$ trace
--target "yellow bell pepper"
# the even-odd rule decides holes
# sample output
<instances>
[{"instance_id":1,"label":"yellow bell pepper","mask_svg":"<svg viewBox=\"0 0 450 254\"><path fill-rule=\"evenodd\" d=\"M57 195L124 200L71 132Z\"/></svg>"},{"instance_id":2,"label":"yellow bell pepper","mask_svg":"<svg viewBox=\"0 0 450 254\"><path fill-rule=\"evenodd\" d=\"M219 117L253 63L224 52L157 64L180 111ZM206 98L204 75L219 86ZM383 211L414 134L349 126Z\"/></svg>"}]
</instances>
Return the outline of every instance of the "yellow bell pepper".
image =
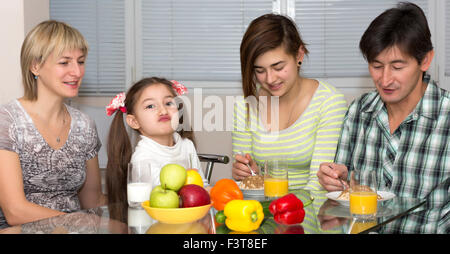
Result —
<instances>
[{"instance_id":1,"label":"yellow bell pepper","mask_svg":"<svg viewBox=\"0 0 450 254\"><path fill-rule=\"evenodd\" d=\"M261 223L264 218L263 208L260 202L253 200L233 200L228 202L225 206L224 211L226 218L225 223L227 227L231 230L242 232L249 232L258 229Z\"/></svg>"}]
</instances>

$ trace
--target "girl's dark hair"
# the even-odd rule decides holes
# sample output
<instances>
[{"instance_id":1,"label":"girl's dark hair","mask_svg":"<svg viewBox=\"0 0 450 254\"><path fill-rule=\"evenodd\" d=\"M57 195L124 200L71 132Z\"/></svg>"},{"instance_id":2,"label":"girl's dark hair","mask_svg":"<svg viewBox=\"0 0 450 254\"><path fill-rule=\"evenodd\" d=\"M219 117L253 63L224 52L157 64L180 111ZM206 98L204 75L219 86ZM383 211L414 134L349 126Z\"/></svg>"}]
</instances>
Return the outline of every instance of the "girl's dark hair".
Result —
<instances>
[{"instance_id":1,"label":"girl's dark hair","mask_svg":"<svg viewBox=\"0 0 450 254\"><path fill-rule=\"evenodd\" d=\"M372 21L360 40L360 49L364 57L369 63L373 62L380 53L386 49L396 46L404 53L414 57L420 64L427 53L433 49L431 39L431 35L426 17L424 13L420 7L412 3L406 2L400 2L395 9L394 7L385 11Z\"/></svg>"},{"instance_id":2,"label":"girl's dark hair","mask_svg":"<svg viewBox=\"0 0 450 254\"><path fill-rule=\"evenodd\" d=\"M306 45L301 38L295 23L289 18L285 16L276 14L265 14L252 21L246 31L243 37L240 48L240 53L241 69L243 93L245 98L249 96L256 96L256 85L254 79L254 62L257 57L280 46L284 46L286 53L296 58L300 47L303 47L305 54L309 54L305 46Z\"/></svg>"},{"instance_id":3,"label":"girl's dark hair","mask_svg":"<svg viewBox=\"0 0 450 254\"><path fill-rule=\"evenodd\" d=\"M127 203L127 179L127 168L132 156L132 146L124 122L124 114L118 109L111 124L108 137L107 150L108 159L106 171L106 184L108 196L108 204L119 203ZM129 88L126 94L125 105L128 114L134 114L135 104L137 102L145 88L157 84L161 84L166 85L175 98L178 95L172 87L172 83L166 79L155 77L142 79ZM192 131L186 131L182 129L178 132L182 138L188 138L195 144L195 139ZM187 113L185 109L179 120L180 126L183 124L183 119ZM178 108L181 110L184 104L180 103Z\"/></svg>"}]
</instances>

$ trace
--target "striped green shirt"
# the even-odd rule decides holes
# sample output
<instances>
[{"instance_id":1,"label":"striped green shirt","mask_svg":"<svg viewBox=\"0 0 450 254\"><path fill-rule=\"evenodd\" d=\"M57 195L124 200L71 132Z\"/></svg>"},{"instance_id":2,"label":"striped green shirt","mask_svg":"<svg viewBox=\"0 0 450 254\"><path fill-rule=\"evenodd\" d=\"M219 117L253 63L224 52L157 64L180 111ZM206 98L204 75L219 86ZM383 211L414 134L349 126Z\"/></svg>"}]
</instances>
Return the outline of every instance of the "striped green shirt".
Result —
<instances>
[{"instance_id":1,"label":"striped green shirt","mask_svg":"<svg viewBox=\"0 0 450 254\"><path fill-rule=\"evenodd\" d=\"M249 153L259 166L264 165L264 161L270 159L285 159L288 163L289 189L309 189L316 199L315 204L326 200L324 188L318 183L317 173L320 163L333 161L342 124L347 108L347 104L342 93L330 85L319 81L319 85L308 106L296 122L286 129L275 132L267 131L254 110L249 110L249 117L247 117L247 109L250 105L244 99L236 101L234 112L234 128L232 135L233 154L242 152Z\"/></svg>"},{"instance_id":2,"label":"striped green shirt","mask_svg":"<svg viewBox=\"0 0 450 254\"><path fill-rule=\"evenodd\" d=\"M387 110L377 91L365 94L351 104L345 119L337 152L335 162L346 165L349 170L358 169L362 172L377 171L378 189L392 192L403 198L426 198L428 203L411 214L389 224L385 227L383 232L390 233L450 233L450 205L449 201L450 183L450 93L440 88L433 82L429 82L425 94L411 114L404 120L392 135L390 131ZM429 76L423 81L428 82Z\"/></svg>"}]
</instances>

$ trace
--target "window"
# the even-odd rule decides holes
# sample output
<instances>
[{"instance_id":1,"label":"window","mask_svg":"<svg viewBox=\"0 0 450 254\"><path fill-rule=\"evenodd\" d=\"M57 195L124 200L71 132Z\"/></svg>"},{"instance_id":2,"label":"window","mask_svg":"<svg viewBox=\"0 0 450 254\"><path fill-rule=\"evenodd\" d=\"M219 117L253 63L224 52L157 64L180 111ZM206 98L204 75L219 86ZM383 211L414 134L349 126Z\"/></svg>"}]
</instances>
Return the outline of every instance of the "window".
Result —
<instances>
[{"instance_id":1,"label":"window","mask_svg":"<svg viewBox=\"0 0 450 254\"><path fill-rule=\"evenodd\" d=\"M242 36L251 20L265 13L278 12L289 14L296 22L310 52L309 56L305 59L302 71L304 75L313 78L334 79L345 78L338 82L330 81L338 87L344 87L350 90L354 87L371 87L373 84L367 82L362 85L360 80L368 77L367 65L359 50L359 40L372 19L386 9L392 7L399 1L395 0L380 0L376 1L356 0L183 0L50 0L50 17L67 22L80 30L88 40L90 47L86 74L80 94L94 96L109 96L125 90L133 82L145 76L161 76L182 81L190 88L195 87L208 88L213 94L232 89L240 93L240 72L239 49ZM410 0L423 8L429 19L430 26L437 24L436 15L429 15L431 7L436 6L435 0ZM445 26L447 36L441 40L446 42L445 76L450 76L450 26ZM446 23L450 21L450 4L446 0Z\"/></svg>"},{"instance_id":2,"label":"window","mask_svg":"<svg viewBox=\"0 0 450 254\"><path fill-rule=\"evenodd\" d=\"M240 80L239 48L242 37L249 22L258 16L272 11L272 1L216 0L217 1L206 0L176 1L158 0L142 0L139 7L141 19L137 22L141 27L141 35L137 38L142 45L141 63L143 76L163 76L179 80L230 81Z\"/></svg>"},{"instance_id":3,"label":"window","mask_svg":"<svg viewBox=\"0 0 450 254\"><path fill-rule=\"evenodd\" d=\"M304 75L311 77L360 77L369 76L366 62L362 56L359 49L359 41L364 32L372 20L385 10L395 6L398 1L394 0L379 0L375 1L353 0L295 0L295 19L305 43L309 44L307 47L310 52L309 57L305 60L304 71ZM423 9L425 13L428 13L427 0L411 1L416 3Z\"/></svg>"},{"instance_id":4,"label":"window","mask_svg":"<svg viewBox=\"0 0 450 254\"><path fill-rule=\"evenodd\" d=\"M450 91L450 1L433 1L429 3L433 3L435 12L433 13L436 17L434 32L432 30L432 38L434 45L435 51L435 55L433 60L432 65L435 69L434 76L438 82L439 86L449 91Z\"/></svg>"},{"instance_id":5,"label":"window","mask_svg":"<svg viewBox=\"0 0 450 254\"><path fill-rule=\"evenodd\" d=\"M50 18L66 22L79 30L84 36L88 42L89 46L89 50L86 65L86 71L82 86L80 89L80 95L92 95L97 96L112 95L124 90L125 84L127 84L127 74L129 62L126 53L126 33L125 4L126 0L72 0L66 1L50 0Z\"/></svg>"}]
</instances>

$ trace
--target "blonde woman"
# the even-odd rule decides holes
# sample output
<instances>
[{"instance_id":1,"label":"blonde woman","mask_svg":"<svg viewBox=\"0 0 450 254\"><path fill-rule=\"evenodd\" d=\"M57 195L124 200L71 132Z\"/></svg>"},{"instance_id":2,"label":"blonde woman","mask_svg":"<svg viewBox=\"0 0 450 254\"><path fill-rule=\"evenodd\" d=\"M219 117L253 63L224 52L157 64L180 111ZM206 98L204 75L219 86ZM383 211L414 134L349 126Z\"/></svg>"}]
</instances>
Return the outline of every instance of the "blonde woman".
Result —
<instances>
[{"instance_id":1,"label":"blonde woman","mask_svg":"<svg viewBox=\"0 0 450 254\"><path fill-rule=\"evenodd\" d=\"M0 107L0 229L87 208L96 207L105 203L105 198L102 193L97 154L101 146L94 121L82 112L64 104L64 99L77 96L85 70L85 65L88 49L87 43L79 31L64 23L52 20L43 22L34 28L26 37L22 45L21 56L22 79L24 87L24 96Z\"/></svg>"}]
</instances>

